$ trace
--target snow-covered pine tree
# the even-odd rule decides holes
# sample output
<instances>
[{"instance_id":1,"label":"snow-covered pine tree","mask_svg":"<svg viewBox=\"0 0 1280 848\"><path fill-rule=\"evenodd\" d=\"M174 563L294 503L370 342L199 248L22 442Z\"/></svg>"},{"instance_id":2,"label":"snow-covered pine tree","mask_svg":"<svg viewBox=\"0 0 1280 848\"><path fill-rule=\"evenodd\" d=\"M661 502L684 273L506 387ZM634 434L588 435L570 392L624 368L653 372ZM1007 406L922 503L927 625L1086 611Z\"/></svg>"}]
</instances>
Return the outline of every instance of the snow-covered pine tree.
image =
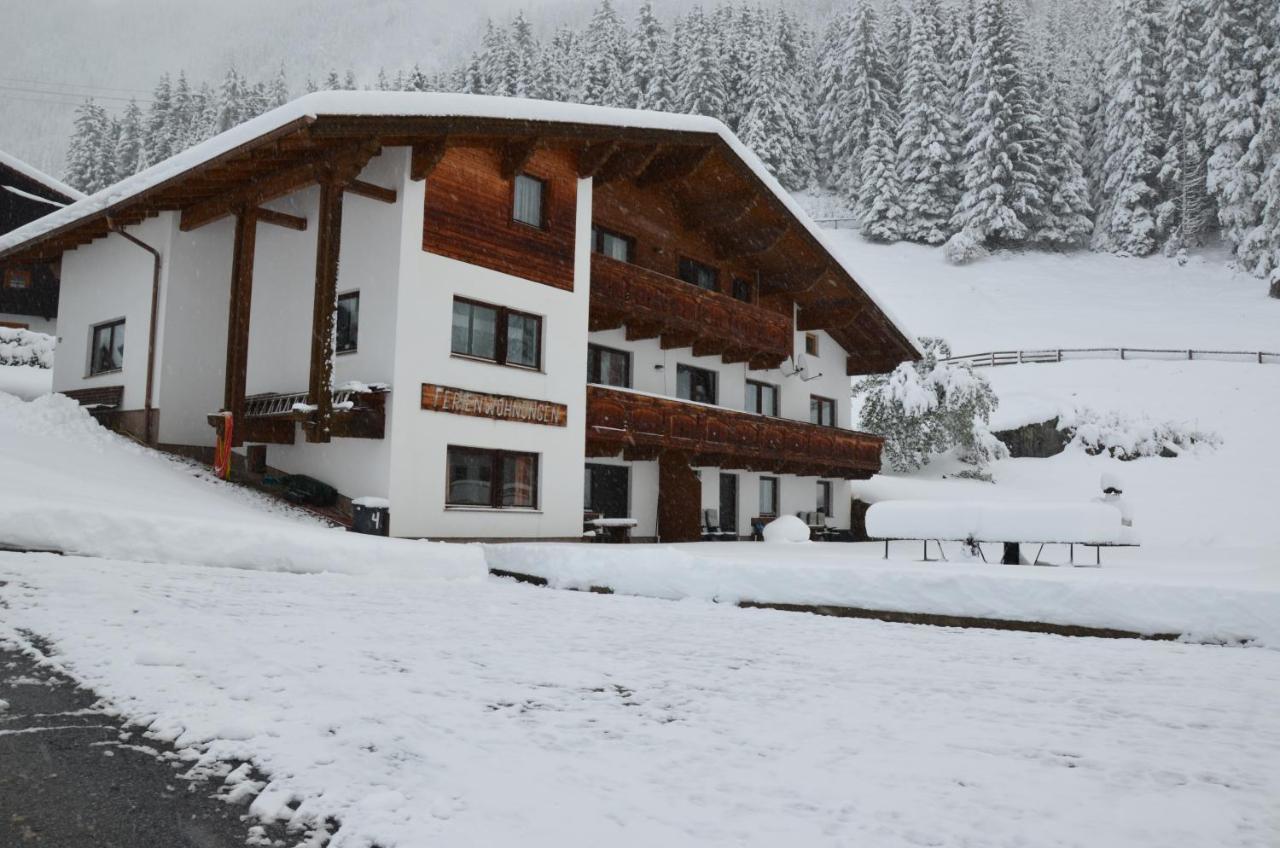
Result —
<instances>
[{"instance_id":1,"label":"snow-covered pine tree","mask_svg":"<svg viewBox=\"0 0 1280 848\"><path fill-rule=\"evenodd\" d=\"M640 7L631 37L631 59L628 104L638 108L669 112L673 106L673 94L668 65L669 57L669 43L665 30L653 11L651 3L646 1Z\"/></svg>"},{"instance_id":2,"label":"snow-covered pine tree","mask_svg":"<svg viewBox=\"0 0 1280 848\"><path fill-rule=\"evenodd\" d=\"M336 69L329 71L322 86L324 90L341 90L343 87L342 81Z\"/></svg>"},{"instance_id":3,"label":"snow-covered pine tree","mask_svg":"<svg viewBox=\"0 0 1280 848\"><path fill-rule=\"evenodd\" d=\"M290 99L288 80L283 61L279 66L270 86L267 97L269 108L273 108L286 104Z\"/></svg>"},{"instance_id":4,"label":"snow-covered pine tree","mask_svg":"<svg viewBox=\"0 0 1280 848\"><path fill-rule=\"evenodd\" d=\"M867 146L863 153L860 170L862 182L854 209L861 233L871 240L885 242L897 241L901 237L905 215L900 199L901 189L897 166L897 148L895 142L895 127L884 124L892 120L892 114L887 110L873 120Z\"/></svg>"},{"instance_id":5,"label":"snow-covered pine tree","mask_svg":"<svg viewBox=\"0 0 1280 848\"><path fill-rule=\"evenodd\" d=\"M1182 256L1184 250L1199 245L1211 212L1205 184L1206 157L1203 148L1205 133L1200 106L1199 86L1204 72L1202 66L1204 10L1201 0L1169 0L1164 21L1162 115L1165 128L1164 152L1159 173L1159 181L1164 198L1157 210L1157 225L1165 240L1165 253Z\"/></svg>"},{"instance_id":6,"label":"snow-covered pine tree","mask_svg":"<svg viewBox=\"0 0 1280 848\"><path fill-rule=\"evenodd\" d=\"M224 132L240 123L245 110L245 97L244 82L233 65L227 69L219 92L216 118L213 127L213 134Z\"/></svg>"},{"instance_id":7,"label":"snow-covered pine tree","mask_svg":"<svg viewBox=\"0 0 1280 848\"><path fill-rule=\"evenodd\" d=\"M841 10L834 15L821 36L815 52L815 90L813 100L815 133L813 142L817 182L830 189L844 184L844 173L854 157L846 147L853 135L852 124L855 117L849 107L851 93L845 83L848 60L846 52L852 25L852 16L849 10Z\"/></svg>"},{"instance_id":8,"label":"snow-covered pine tree","mask_svg":"<svg viewBox=\"0 0 1280 848\"><path fill-rule=\"evenodd\" d=\"M740 123L739 134L743 142L755 152L785 187L796 189L801 188L807 183L808 173L805 167L804 142L798 128L793 124L787 102L799 94L786 86L785 58L778 39L760 39L755 42L748 77L750 83L744 98L749 105Z\"/></svg>"},{"instance_id":9,"label":"snow-covered pine tree","mask_svg":"<svg viewBox=\"0 0 1280 848\"><path fill-rule=\"evenodd\" d=\"M114 166L103 168L108 162L108 146L111 142L110 133L110 122L104 109L90 99L77 106L73 132L69 144L64 178L68 184L87 194L95 193L111 183L114 176Z\"/></svg>"},{"instance_id":10,"label":"snow-covered pine tree","mask_svg":"<svg viewBox=\"0 0 1280 848\"><path fill-rule=\"evenodd\" d=\"M813 184L815 166L814 159L812 105L812 77L808 69L808 61L812 54L809 31L795 22L784 8L779 8L772 17L771 25L783 59L782 77L778 84L786 93L783 104L795 134L795 140L789 171L792 175L793 189L800 189Z\"/></svg>"},{"instance_id":11,"label":"snow-covered pine tree","mask_svg":"<svg viewBox=\"0 0 1280 848\"><path fill-rule=\"evenodd\" d=\"M345 73L342 86L343 90L357 90L359 87L356 76L353 69L348 68Z\"/></svg>"},{"instance_id":12,"label":"snow-covered pine tree","mask_svg":"<svg viewBox=\"0 0 1280 848\"><path fill-rule=\"evenodd\" d=\"M143 167L165 160L175 152L172 146L173 134L170 125L174 120L173 91L169 74L163 73L153 91L151 104L147 111L142 151L139 158L139 166Z\"/></svg>"},{"instance_id":13,"label":"snow-covered pine tree","mask_svg":"<svg viewBox=\"0 0 1280 848\"><path fill-rule=\"evenodd\" d=\"M192 126L194 119L193 110L194 106L192 93L184 71L180 72L173 88L172 105L166 125L167 141L169 156L189 147L193 142Z\"/></svg>"},{"instance_id":14,"label":"snow-covered pine tree","mask_svg":"<svg viewBox=\"0 0 1280 848\"><path fill-rule=\"evenodd\" d=\"M143 114L136 101L131 99L124 110L119 122L119 134L115 141L113 160L114 172L112 181L117 182L138 172L142 168L145 156L144 147L144 121Z\"/></svg>"},{"instance_id":15,"label":"snow-covered pine tree","mask_svg":"<svg viewBox=\"0 0 1280 848\"><path fill-rule=\"evenodd\" d=\"M580 102L595 105L624 105L627 100L626 56L624 27L610 0L601 0L583 35L581 47L581 68L577 97Z\"/></svg>"},{"instance_id":16,"label":"snow-covered pine tree","mask_svg":"<svg viewBox=\"0 0 1280 848\"><path fill-rule=\"evenodd\" d=\"M902 118L897 137L897 159L903 215L901 237L930 244L942 244L950 235L950 219L956 203L954 149L956 133L950 119L951 105L940 56L939 33L939 9L936 0L917 0L910 25L910 44L901 95Z\"/></svg>"},{"instance_id":17,"label":"snow-covered pine tree","mask_svg":"<svg viewBox=\"0 0 1280 848\"><path fill-rule=\"evenodd\" d=\"M731 129L738 133L741 120L752 107L751 99L760 89L752 75L754 66L758 63L764 50L763 40L764 14L762 9L743 6L736 10L733 6L726 4L718 7L707 20L710 31L718 44L717 51L722 63L725 92L725 102L722 118ZM776 71L780 72L782 64L778 63Z\"/></svg>"},{"instance_id":18,"label":"snow-covered pine tree","mask_svg":"<svg viewBox=\"0 0 1280 848\"><path fill-rule=\"evenodd\" d=\"M1280 6L1277 6L1270 27L1270 58L1265 68L1264 79L1264 101L1261 111L1259 130L1252 143L1251 152L1262 165L1262 178L1253 202L1261 209L1259 223L1247 235L1241 250L1241 259L1248 269L1259 276L1270 277L1270 296L1280 298Z\"/></svg>"},{"instance_id":19,"label":"snow-covered pine tree","mask_svg":"<svg viewBox=\"0 0 1280 848\"><path fill-rule=\"evenodd\" d=\"M411 91L425 91L429 90L429 85L428 78L416 62L404 82L404 90Z\"/></svg>"},{"instance_id":20,"label":"snow-covered pine tree","mask_svg":"<svg viewBox=\"0 0 1280 848\"><path fill-rule=\"evenodd\" d=\"M722 65L714 34L705 15L699 7L695 7L681 22L680 43L682 53L676 79L678 111L720 118L724 115L727 96Z\"/></svg>"},{"instance_id":21,"label":"snow-covered pine tree","mask_svg":"<svg viewBox=\"0 0 1280 848\"><path fill-rule=\"evenodd\" d=\"M511 61L509 35L505 28L495 24L491 19L486 21L486 26L477 59L480 78L479 87L476 91L472 92L498 96L509 96L513 93L514 83L511 72Z\"/></svg>"},{"instance_id":22,"label":"snow-covered pine tree","mask_svg":"<svg viewBox=\"0 0 1280 848\"><path fill-rule=\"evenodd\" d=\"M849 25L841 51L847 62L843 82L847 97L845 105L849 111L843 137L837 140L834 152L837 157L849 157L841 170L841 192L849 203L855 206L860 202L863 188L871 183L864 179L862 166L871 143L872 129L877 126L892 139L896 133L898 118L890 98L892 89L889 78L889 71L882 48L875 13L869 0L856 0L849 16ZM881 162L896 160L896 155L892 151L886 156L882 153L877 154ZM893 203L899 202L895 195Z\"/></svg>"},{"instance_id":23,"label":"snow-covered pine tree","mask_svg":"<svg viewBox=\"0 0 1280 848\"><path fill-rule=\"evenodd\" d=\"M509 47L508 73L512 95L518 97L531 97L536 86L535 75L536 70L535 65L539 52L537 43L533 35L531 24L524 15L524 11L520 9L512 23Z\"/></svg>"},{"instance_id":24,"label":"snow-covered pine tree","mask_svg":"<svg viewBox=\"0 0 1280 848\"><path fill-rule=\"evenodd\" d=\"M1208 158L1206 184L1216 206L1221 232L1233 247L1239 247L1261 216L1255 197L1261 182L1262 162L1249 154L1249 146L1258 127L1263 99L1262 72L1268 59L1265 32L1274 8L1274 0L1208 0L1204 52L1204 70L1201 86L1201 113L1205 123Z\"/></svg>"},{"instance_id":25,"label":"snow-covered pine tree","mask_svg":"<svg viewBox=\"0 0 1280 848\"><path fill-rule=\"evenodd\" d=\"M1084 174L1084 147L1083 136L1070 92L1061 33L1050 30L1043 39L1040 101L1044 121L1040 155L1043 163L1041 189L1043 200L1043 213L1031 237L1033 242L1054 247L1069 247L1086 243L1093 226L1088 182Z\"/></svg>"},{"instance_id":26,"label":"snow-covered pine tree","mask_svg":"<svg viewBox=\"0 0 1280 848\"><path fill-rule=\"evenodd\" d=\"M883 22L881 42L887 71L886 80L889 101L895 110L902 111L900 98L910 51L912 14L906 5L898 0L891 0L886 6Z\"/></svg>"},{"instance_id":27,"label":"snow-covered pine tree","mask_svg":"<svg viewBox=\"0 0 1280 848\"><path fill-rule=\"evenodd\" d=\"M972 244L1021 242L1027 238L1041 203L1038 186L1041 180L1040 165L1028 149L1028 96L1015 21L1007 0L980 0L977 10L974 45L965 100L967 122L963 129L962 193L951 222L953 230Z\"/></svg>"},{"instance_id":28,"label":"snow-covered pine tree","mask_svg":"<svg viewBox=\"0 0 1280 848\"><path fill-rule=\"evenodd\" d=\"M1108 57L1106 86L1109 96L1104 113L1103 205L1099 210L1093 241L1094 248L1143 257L1158 248L1157 208L1161 201L1159 179L1163 139L1160 105L1160 25L1158 0L1120 0L1119 25Z\"/></svg>"}]
</instances>

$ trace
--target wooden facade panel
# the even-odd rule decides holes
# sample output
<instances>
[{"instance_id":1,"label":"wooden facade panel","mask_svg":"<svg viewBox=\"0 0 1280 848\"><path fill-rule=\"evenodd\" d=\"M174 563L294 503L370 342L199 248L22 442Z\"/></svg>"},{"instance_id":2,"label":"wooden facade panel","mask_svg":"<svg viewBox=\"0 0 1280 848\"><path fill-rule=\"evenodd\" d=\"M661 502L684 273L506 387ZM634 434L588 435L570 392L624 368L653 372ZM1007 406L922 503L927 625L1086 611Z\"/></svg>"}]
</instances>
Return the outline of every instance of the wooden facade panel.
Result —
<instances>
[{"instance_id":1,"label":"wooden facade panel","mask_svg":"<svg viewBox=\"0 0 1280 848\"><path fill-rule=\"evenodd\" d=\"M545 226L541 229L513 220L513 179L502 175L503 153L498 147L449 147L427 178L423 240L423 250L566 290L572 290L577 187L576 160L569 151L561 149L534 150L523 166L523 172L544 181L543 213Z\"/></svg>"}]
</instances>

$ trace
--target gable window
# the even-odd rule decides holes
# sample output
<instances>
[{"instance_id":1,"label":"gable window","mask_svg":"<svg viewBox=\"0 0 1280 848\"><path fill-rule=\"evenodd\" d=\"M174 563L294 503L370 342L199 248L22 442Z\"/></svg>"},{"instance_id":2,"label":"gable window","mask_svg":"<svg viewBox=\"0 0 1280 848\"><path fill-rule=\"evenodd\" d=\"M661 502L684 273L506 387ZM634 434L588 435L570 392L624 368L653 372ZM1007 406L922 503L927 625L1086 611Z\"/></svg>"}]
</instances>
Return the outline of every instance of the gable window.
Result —
<instances>
[{"instance_id":1,"label":"gable window","mask_svg":"<svg viewBox=\"0 0 1280 848\"><path fill-rule=\"evenodd\" d=\"M95 326L92 331L89 375L94 375L122 370L123 362L125 319L121 319Z\"/></svg>"},{"instance_id":2,"label":"gable window","mask_svg":"<svg viewBox=\"0 0 1280 848\"><path fill-rule=\"evenodd\" d=\"M343 294L338 297L336 320L337 328L336 353L356 352L358 342L360 296L358 291Z\"/></svg>"},{"instance_id":3,"label":"gable window","mask_svg":"<svg viewBox=\"0 0 1280 848\"><path fill-rule=\"evenodd\" d=\"M836 426L836 409L834 400L817 396L811 396L810 405L810 423L832 427Z\"/></svg>"},{"instance_id":4,"label":"gable window","mask_svg":"<svg viewBox=\"0 0 1280 848\"><path fill-rule=\"evenodd\" d=\"M533 369L541 369L542 317L506 308L455 298L453 306L451 349L452 354L491 361L500 364Z\"/></svg>"},{"instance_id":5,"label":"gable window","mask_svg":"<svg viewBox=\"0 0 1280 848\"><path fill-rule=\"evenodd\" d=\"M684 365L677 365L677 396L683 399L712 404L717 403L717 375L715 371Z\"/></svg>"},{"instance_id":6,"label":"gable window","mask_svg":"<svg viewBox=\"0 0 1280 848\"><path fill-rule=\"evenodd\" d=\"M31 287L32 282L32 278L30 270L23 268L8 268L4 270L3 279L3 284L4 288L13 289L27 289Z\"/></svg>"},{"instance_id":7,"label":"gable window","mask_svg":"<svg viewBox=\"0 0 1280 848\"><path fill-rule=\"evenodd\" d=\"M778 512L778 478L763 476L759 478L759 511L762 516L776 516Z\"/></svg>"},{"instance_id":8,"label":"gable window","mask_svg":"<svg viewBox=\"0 0 1280 848\"><path fill-rule=\"evenodd\" d=\"M588 348L588 370L587 379L589 383L627 388L631 387L631 355L627 352L592 344Z\"/></svg>"},{"instance_id":9,"label":"gable window","mask_svg":"<svg viewBox=\"0 0 1280 848\"><path fill-rule=\"evenodd\" d=\"M763 415L775 417L779 417L779 390L776 385L749 380L746 383L746 411Z\"/></svg>"},{"instance_id":10,"label":"gable window","mask_svg":"<svg viewBox=\"0 0 1280 848\"><path fill-rule=\"evenodd\" d=\"M814 356L819 355L819 340L816 333L805 333L805 351L807 355Z\"/></svg>"},{"instance_id":11,"label":"gable window","mask_svg":"<svg viewBox=\"0 0 1280 848\"><path fill-rule=\"evenodd\" d=\"M678 264L678 275L681 280L706 290L718 291L718 273L716 269L691 259L681 257Z\"/></svg>"},{"instance_id":12,"label":"gable window","mask_svg":"<svg viewBox=\"0 0 1280 848\"><path fill-rule=\"evenodd\" d=\"M513 220L542 229L544 225L544 209L545 181L522 173L515 176L514 184Z\"/></svg>"},{"instance_id":13,"label":"gable window","mask_svg":"<svg viewBox=\"0 0 1280 848\"><path fill-rule=\"evenodd\" d=\"M593 245L595 251L611 258L625 262L630 262L632 253L632 239L609 230L603 228L593 227Z\"/></svg>"},{"instance_id":14,"label":"gable window","mask_svg":"<svg viewBox=\"0 0 1280 848\"><path fill-rule=\"evenodd\" d=\"M816 502L816 509L825 516L830 517L832 514L832 485L830 481L821 480L817 481Z\"/></svg>"},{"instance_id":15,"label":"gable window","mask_svg":"<svg viewBox=\"0 0 1280 848\"><path fill-rule=\"evenodd\" d=\"M732 285L732 296L736 299L743 302L750 303L754 302L754 286L751 281L743 278L734 278Z\"/></svg>"},{"instance_id":16,"label":"gable window","mask_svg":"<svg viewBox=\"0 0 1280 848\"><path fill-rule=\"evenodd\" d=\"M497 509L508 508L537 509L538 455L531 453L464 447L450 445L447 449L448 475L446 497L446 505L484 507Z\"/></svg>"}]
</instances>

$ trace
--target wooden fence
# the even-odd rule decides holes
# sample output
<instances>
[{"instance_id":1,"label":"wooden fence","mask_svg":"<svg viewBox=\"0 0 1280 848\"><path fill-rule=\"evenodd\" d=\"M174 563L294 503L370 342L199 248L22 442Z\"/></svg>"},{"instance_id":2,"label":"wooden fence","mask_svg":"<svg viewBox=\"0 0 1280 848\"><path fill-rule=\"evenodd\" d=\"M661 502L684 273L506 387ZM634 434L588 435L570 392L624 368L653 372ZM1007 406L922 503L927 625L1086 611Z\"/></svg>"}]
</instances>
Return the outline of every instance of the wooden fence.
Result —
<instances>
[{"instance_id":1,"label":"wooden fence","mask_svg":"<svg viewBox=\"0 0 1280 848\"><path fill-rule=\"evenodd\" d=\"M988 367L1032 363L1051 363L1082 359L1157 360L1169 361L1184 360L1206 360L1280 364L1280 352L1116 347L1112 348L1069 348L995 351L951 357L944 361L968 364L973 367Z\"/></svg>"}]
</instances>

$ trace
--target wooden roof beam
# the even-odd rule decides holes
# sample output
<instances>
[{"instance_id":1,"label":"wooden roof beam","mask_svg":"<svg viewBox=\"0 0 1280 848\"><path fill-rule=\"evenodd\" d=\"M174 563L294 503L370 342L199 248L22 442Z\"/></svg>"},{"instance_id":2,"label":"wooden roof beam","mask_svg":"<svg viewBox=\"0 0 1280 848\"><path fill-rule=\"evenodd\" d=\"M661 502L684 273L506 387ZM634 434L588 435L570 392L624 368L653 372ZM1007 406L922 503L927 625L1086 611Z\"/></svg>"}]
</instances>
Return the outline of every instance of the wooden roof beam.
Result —
<instances>
[{"instance_id":1,"label":"wooden roof beam","mask_svg":"<svg viewBox=\"0 0 1280 848\"><path fill-rule=\"evenodd\" d=\"M441 135L412 145L411 152L410 179L414 181L425 180L434 170L442 159L448 148L448 137Z\"/></svg>"},{"instance_id":2,"label":"wooden roof beam","mask_svg":"<svg viewBox=\"0 0 1280 848\"><path fill-rule=\"evenodd\" d=\"M716 227L730 227L739 222L751 212L760 201L759 193L752 191L726 195L720 194L695 198L677 198L676 203L677 212L683 225L690 229L701 230Z\"/></svg>"},{"instance_id":3,"label":"wooden roof beam","mask_svg":"<svg viewBox=\"0 0 1280 848\"><path fill-rule=\"evenodd\" d=\"M360 180L351 180L345 187L346 192L389 204L395 204L398 195L395 190Z\"/></svg>"},{"instance_id":4,"label":"wooden roof beam","mask_svg":"<svg viewBox=\"0 0 1280 848\"><path fill-rule=\"evenodd\" d=\"M711 236L718 259L744 258L770 252L792 231L790 221L785 221L774 227L751 228L727 230L717 229Z\"/></svg>"},{"instance_id":5,"label":"wooden roof beam","mask_svg":"<svg viewBox=\"0 0 1280 848\"><path fill-rule=\"evenodd\" d=\"M594 177L617 150L619 145L615 139L606 141L587 144L579 150L578 173L580 178Z\"/></svg>"},{"instance_id":6,"label":"wooden roof beam","mask_svg":"<svg viewBox=\"0 0 1280 848\"><path fill-rule=\"evenodd\" d=\"M504 179L509 180L513 179L517 173L523 170L529 160L537 149L542 146L543 140L537 137L514 140L502 145L500 172Z\"/></svg>"},{"instance_id":7,"label":"wooden roof beam","mask_svg":"<svg viewBox=\"0 0 1280 848\"><path fill-rule=\"evenodd\" d=\"M602 185L612 181L632 179L645 169L654 158L663 149L663 145L652 144L621 147L613 152L592 178L597 185Z\"/></svg>"},{"instance_id":8,"label":"wooden roof beam","mask_svg":"<svg viewBox=\"0 0 1280 848\"><path fill-rule=\"evenodd\" d=\"M708 160L713 149L709 144L695 147L674 148L653 159L636 177L635 182L637 186L643 188L690 177Z\"/></svg>"},{"instance_id":9,"label":"wooden roof beam","mask_svg":"<svg viewBox=\"0 0 1280 848\"><path fill-rule=\"evenodd\" d=\"M285 213L261 207L255 208L253 214L259 222L297 231L306 231L308 222L306 218Z\"/></svg>"}]
</instances>

